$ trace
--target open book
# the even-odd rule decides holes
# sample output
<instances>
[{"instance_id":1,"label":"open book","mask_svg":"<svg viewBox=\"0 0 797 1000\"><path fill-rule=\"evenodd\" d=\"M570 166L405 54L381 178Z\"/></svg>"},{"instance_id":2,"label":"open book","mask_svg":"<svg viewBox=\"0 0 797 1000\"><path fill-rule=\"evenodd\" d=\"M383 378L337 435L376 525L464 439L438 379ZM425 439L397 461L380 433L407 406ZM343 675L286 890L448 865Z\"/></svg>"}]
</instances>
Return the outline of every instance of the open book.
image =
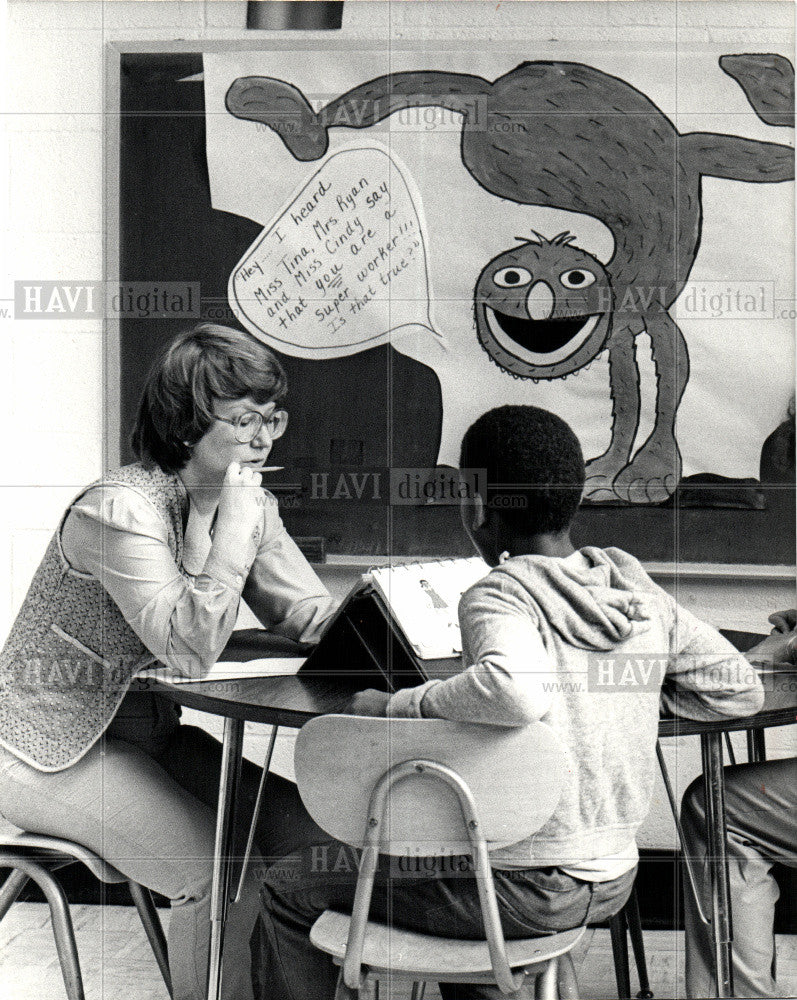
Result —
<instances>
[{"instance_id":1,"label":"open book","mask_svg":"<svg viewBox=\"0 0 797 1000\"><path fill-rule=\"evenodd\" d=\"M406 638L419 658L425 660L450 658L460 655L462 647L458 618L458 605L462 594L476 582L490 572L490 566L480 557L473 557L403 564L372 569L368 575L375 591L379 594Z\"/></svg>"}]
</instances>

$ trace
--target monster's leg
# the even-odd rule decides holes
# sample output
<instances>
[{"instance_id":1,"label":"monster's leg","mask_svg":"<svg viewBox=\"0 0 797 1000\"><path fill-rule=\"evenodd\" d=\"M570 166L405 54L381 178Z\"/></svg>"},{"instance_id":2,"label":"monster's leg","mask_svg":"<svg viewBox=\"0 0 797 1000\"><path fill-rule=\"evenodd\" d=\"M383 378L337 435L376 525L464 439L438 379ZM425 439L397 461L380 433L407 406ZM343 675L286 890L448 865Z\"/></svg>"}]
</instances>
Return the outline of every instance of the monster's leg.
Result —
<instances>
[{"instance_id":1,"label":"monster's leg","mask_svg":"<svg viewBox=\"0 0 797 1000\"><path fill-rule=\"evenodd\" d=\"M768 124L778 126L794 126L794 69L789 59L777 54L747 53L720 57L720 67L742 87L749 102L760 119Z\"/></svg>"},{"instance_id":2,"label":"monster's leg","mask_svg":"<svg viewBox=\"0 0 797 1000\"><path fill-rule=\"evenodd\" d=\"M667 312L662 311L646 316L646 328L650 338L657 379L656 417L653 431L631 461L614 480L614 490L618 497L633 503L656 503L664 501L673 493L681 475L681 457L675 437L675 417L689 376L689 362L686 344L681 330Z\"/></svg>"},{"instance_id":3,"label":"monster's leg","mask_svg":"<svg viewBox=\"0 0 797 1000\"><path fill-rule=\"evenodd\" d=\"M613 482L617 474L627 463L630 457L639 422L640 405L639 372L635 355L635 334L628 325L615 327L610 336L609 352L610 391L612 402L612 434L609 447L605 453L587 463L586 474L585 498L597 502L617 499L613 489Z\"/></svg>"},{"instance_id":4,"label":"monster's leg","mask_svg":"<svg viewBox=\"0 0 797 1000\"><path fill-rule=\"evenodd\" d=\"M236 117L264 124L276 131L296 160L310 161L320 159L328 149L328 129L335 127L366 128L405 108L424 106L440 107L459 112L468 120L477 112L476 96L490 93L491 84L483 78L466 74L432 71L398 73L377 77L341 95L316 113L300 90L283 80L261 76L239 77L230 85L225 98L227 110Z\"/></svg>"},{"instance_id":5,"label":"monster's leg","mask_svg":"<svg viewBox=\"0 0 797 1000\"><path fill-rule=\"evenodd\" d=\"M725 134L705 133L691 133L679 137L678 158L682 169L689 173L757 183L775 182L794 179L794 149L774 143L755 141ZM759 118L767 124L775 126L794 127L794 69L789 59L775 54L741 54L721 56L720 67L739 84Z\"/></svg>"},{"instance_id":6,"label":"monster's leg","mask_svg":"<svg viewBox=\"0 0 797 1000\"><path fill-rule=\"evenodd\" d=\"M690 133L680 137L678 141L679 162L684 172L754 183L769 183L793 180L795 175L794 149L787 146L716 133Z\"/></svg>"}]
</instances>

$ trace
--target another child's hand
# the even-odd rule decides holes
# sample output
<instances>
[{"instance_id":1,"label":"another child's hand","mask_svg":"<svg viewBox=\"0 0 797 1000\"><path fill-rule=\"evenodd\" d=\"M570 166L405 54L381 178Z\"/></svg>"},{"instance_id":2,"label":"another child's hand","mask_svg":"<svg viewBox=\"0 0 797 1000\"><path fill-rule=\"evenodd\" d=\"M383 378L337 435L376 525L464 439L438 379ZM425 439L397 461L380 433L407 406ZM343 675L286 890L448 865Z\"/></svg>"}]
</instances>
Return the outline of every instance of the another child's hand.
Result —
<instances>
[{"instance_id":1,"label":"another child's hand","mask_svg":"<svg viewBox=\"0 0 797 1000\"><path fill-rule=\"evenodd\" d=\"M354 695L346 709L346 714L377 717L384 717L387 713L387 705L390 698L390 694L374 689L367 689Z\"/></svg>"},{"instance_id":2,"label":"another child's hand","mask_svg":"<svg viewBox=\"0 0 797 1000\"><path fill-rule=\"evenodd\" d=\"M770 615L768 620L774 627L776 631L783 633L793 632L797 626L797 609L791 609L774 613Z\"/></svg>"},{"instance_id":3,"label":"another child's hand","mask_svg":"<svg viewBox=\"0 0 797 1000\"><path fill-rule=\"evenodd\" d=\"M797 610L787 610L770 615L769 621L775 626L771 634L747 652L747 659L756 665L769 667L784 666L794 666L797 662Z\"/></svg>"}]
</instances>

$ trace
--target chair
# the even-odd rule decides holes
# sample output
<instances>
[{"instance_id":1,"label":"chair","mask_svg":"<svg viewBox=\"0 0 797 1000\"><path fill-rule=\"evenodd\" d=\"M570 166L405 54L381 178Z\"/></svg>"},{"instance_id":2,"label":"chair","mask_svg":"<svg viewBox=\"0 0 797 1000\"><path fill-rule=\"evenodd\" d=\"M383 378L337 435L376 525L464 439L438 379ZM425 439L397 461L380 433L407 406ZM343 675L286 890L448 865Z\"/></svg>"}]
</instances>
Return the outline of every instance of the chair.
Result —
<instances>
[{"instance_id":1,"label":"chair","mask_svg":"<svg viewBox=\"0 0 797 1000\"><path fill-rule=\"evenodd\" d=\"M631 1000L630 975L626 934L630 936L640 986L640 990L636 995L637 1000L653 1000L654 996L649 983L643 939L640 912L635 884L628 900L622 909L610 918L609 925L619 1000Z\"/></svg>"},{"instance_id":2,"label":"chair","mask_svg":"<svg viewBox=\"0 0 797 1000\"><path fill-rule=\"evenodd\" d=\"M567 954L583 936L583 927L545 937L504 941L487 850L515 843L541 828L557 806L564 776L564 757L558 737L542 722L517 730L431 719L387 719L332 715L311 720L298 734L295 752L296 779L303 800L312 817L333 837L363 850L351 917L328 909L313 925L310 940L341 966L337 1000L349 1000L380 977L412 983L413 998L419 998L425 981L492 983L506 994L518 989L526 975L533 976L538 1000L557 1000L560 959L566 996L578 996L573 966ZM467 853L473 857L486 938L484 942L442 938L392 928L367 920L379 853L410 857Z\"/></svg>"},{"instance_id":3,"label":"chair","mask_svg":"<svg viewBox=\"0 0 797 1000\"><path fill-rule=\"evenodd\" d=\"M0 921L4 918L29 880L39 885L49 904L54 937L68 1000L85 1000L85 996L72 921L64 891L52 872L76 862L84 863L98 879L107 884L127 882L129 888L168 991L172 996L166 941L150 890L127 878L91 851L76 843L58 838L30 833L4 834L0 835L0 868L11 868L10 872L0 889Z\"/></svg>"}]
</instances>

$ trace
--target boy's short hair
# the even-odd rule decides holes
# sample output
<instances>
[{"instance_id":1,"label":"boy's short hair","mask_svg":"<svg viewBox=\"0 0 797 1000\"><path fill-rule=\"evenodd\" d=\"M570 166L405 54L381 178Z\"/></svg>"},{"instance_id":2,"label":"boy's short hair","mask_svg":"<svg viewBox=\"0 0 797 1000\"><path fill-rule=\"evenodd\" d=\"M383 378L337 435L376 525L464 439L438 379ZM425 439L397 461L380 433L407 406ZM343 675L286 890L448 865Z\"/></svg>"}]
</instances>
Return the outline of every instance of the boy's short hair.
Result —
<instances>
[{"instance_id":1,"label":"boy's short hair","mask_svg":"<svg viewBox=\"0 0 797 1000\"><path fill-rule=\"evenodd\" d=\"M562 531L569 526L580 504L585 480L584 459L579 441L570 426L555 414L535 406L507 405L487 412L468 428L462 441L460 469L485 469L487 482L483 498L488 509L497 510L511 530L525 534Z\"/></svg>"},{"instance_id":2,"label":"boy's short hair","mask_svg":"<svg viewBox=\"0 0 797 1000\"><path fill-rule=\"evenodd\" d=\"M137 457L146 463L156 463L164 472L175 472L184 466L190 457L191 449L204 435L215 418L214 409L217 400L233 400L250 397L260 405L283 399L287 391L287 378L280 362L267 347L248 333L218 324L202 323L178 335L167 347L148 375L140 402L131 439L132 448Z\"/></svg>"}]
</instances>

